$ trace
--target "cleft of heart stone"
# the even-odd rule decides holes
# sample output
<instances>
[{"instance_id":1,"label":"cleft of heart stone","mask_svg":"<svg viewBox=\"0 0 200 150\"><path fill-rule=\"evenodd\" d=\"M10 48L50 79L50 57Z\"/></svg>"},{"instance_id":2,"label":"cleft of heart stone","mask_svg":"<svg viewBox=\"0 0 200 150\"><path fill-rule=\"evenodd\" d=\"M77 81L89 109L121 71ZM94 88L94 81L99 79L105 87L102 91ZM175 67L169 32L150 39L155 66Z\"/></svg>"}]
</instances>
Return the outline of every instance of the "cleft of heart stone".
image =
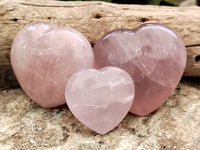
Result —
<instances>
[{"instance_id":1,"label":"cleft of heart stone","mask_svg":"<svg viewBox=\"0 0 200 150\"><path fill-rule=\"evenodd\" d=\"M110 131L120 123L129 111L133 102L134 97L135 93L135 87L132 79L127 72L119 68L115 67L110 67L109 66L99 70L93 69L89 69L83 70L72 75L68 82L66 86L65 93L66 101L69 108L76 118L80 121L85 125L94 131L100 134L105 134Z\"/></svg>"}]
</instances>

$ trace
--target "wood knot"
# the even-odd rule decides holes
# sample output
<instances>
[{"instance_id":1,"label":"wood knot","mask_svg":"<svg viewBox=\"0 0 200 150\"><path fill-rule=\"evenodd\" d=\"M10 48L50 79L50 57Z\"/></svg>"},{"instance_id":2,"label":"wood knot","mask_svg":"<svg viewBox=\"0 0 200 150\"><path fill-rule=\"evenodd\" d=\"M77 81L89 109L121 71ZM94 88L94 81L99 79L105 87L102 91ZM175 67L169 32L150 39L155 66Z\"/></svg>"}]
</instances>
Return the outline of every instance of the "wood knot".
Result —
<instances>
[{"instance_id":1,"label":"wood knot","mask_svg":"<svg viewBox=\"0 0 200 150\"><path fill-rule=\"evenodd\" d=\"M102 18L102 15L100 13L96 13L94 16L94 18L98 19Z\"/></svg>"}]
</instances>

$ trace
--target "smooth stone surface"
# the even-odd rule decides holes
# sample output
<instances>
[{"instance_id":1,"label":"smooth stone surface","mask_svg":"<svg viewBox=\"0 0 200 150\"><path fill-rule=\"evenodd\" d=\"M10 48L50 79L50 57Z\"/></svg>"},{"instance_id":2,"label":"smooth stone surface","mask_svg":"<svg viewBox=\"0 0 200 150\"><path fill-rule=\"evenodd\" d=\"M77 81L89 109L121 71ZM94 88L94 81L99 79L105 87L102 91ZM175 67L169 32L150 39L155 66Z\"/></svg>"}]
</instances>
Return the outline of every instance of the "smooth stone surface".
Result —
<instances>
[{"instance_id":1,"label":"smooth stone surface","mask_svg":"<svg viewBox=\"0 0 200 150\"><path fill-rule=\"evenodd\" d=\"M111 132L102 136L97 134L86 127L76 119L66 105L57 108L49 109L45 109L40 107L36 104L20 89L15 89L7 91L0 91L0 149L7 150L89 150L171 150L176 147L176 150L200 150L200 108L200 79L191 79L194 81L182 81L174 92L174 94L155 112L145 117L141 117L135 116L129 113L117 127Z\"/></svg>"},{"instance_id":2,"label":"smooth stone surface","mask_svg":"<svg viewBox=\"0 0 200 150\"><path fill-rule=\"evenodd\" d=\"M104 134L108 132L118 125L126 115L128 113L133 101L135 88L132 80L128 73L121 69L114 67L106 67L100 70L90 69L81 71L72 75L72 76L68 81L65 94L67 104L74 115L79 120L86 126L100 134Z\"/></svg>"},{"instance_id":3,"label":"smooth stone surface","mask_svg":"<svg viewBox=\"0 0 200 150\"><path fill-rule=\"evenodd\" d=\"M41 106L47 108L55 107L61 105L65 103L65 98L64 94L66 82L73 73L80 70L84 68L92 68L94 64L94 55L91 47L89 43L85 37L80 33L72 28L64 27L58 27L52 24L48 23L44 23L34 23L27 26L20 31L17 35L13 43L11 53L11 62L16 76L20 84L26 93L37 103Z\"/></svg>"},{"instance_id":4,"label":"smooth stone surface","mask_svg":"<svg viewBox=\"0 0 200 150\"><path fill-rule=\"evenodd\" d=\"M128 72L134 81L136 89L135 90L135 98L132 106L130 110L133 113L137 115L144 116L150 113L163 104L172 93L179 82L184 70L186 63L186 52L184 44L180 37L176 33L170 29L162 25L156 24L144 24L132 30L126 29L121 29L113 31L107 34L100 39L97 43L94 48L95 57L97 65L99 68L110 65L111 66L117 66L123 69Z\"/></svg>"}]
</instances>

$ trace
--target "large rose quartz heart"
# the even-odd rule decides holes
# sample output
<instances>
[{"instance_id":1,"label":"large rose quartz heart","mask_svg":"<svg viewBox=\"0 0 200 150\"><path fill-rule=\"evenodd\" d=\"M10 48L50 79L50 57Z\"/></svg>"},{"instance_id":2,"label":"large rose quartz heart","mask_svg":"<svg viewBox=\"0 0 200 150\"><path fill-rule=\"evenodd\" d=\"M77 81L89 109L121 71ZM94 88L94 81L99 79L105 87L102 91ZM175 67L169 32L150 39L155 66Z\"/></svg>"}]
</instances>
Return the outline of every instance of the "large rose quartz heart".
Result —
<instances>
[{"instance_id":1,"label":"large rose quartz heart","mask_svg":"<svg viewBox=\"0 0 200 150\"><path fill-rule=\"evenodd\" d=\"M92 68L94 64L94 55L91 47L89 43L85 37L80 33L72 28L64 27L56 27L55 25L48 23L34 23L27 26L20 31L16 37L13 43L11 53L11 62L16 76L19 82L26 93L36 102L41 106L46 108L55 107L62 104L66 103L64 94L66 82L73 73L80 70L84 68Z\"/></svg>"},{"instance_id":2,"label":"large rose quartz heart","mask_svg":"<svg viewBox=\"0 0 200 150\"><path fill-rule=\"evenodd\" d=\"M184 70L186 63L186 52L184 44L180 37L176 33L170 29L162 25L156 24L144 24L133 30L126 29L122 29L116 30L107 34L100 39L97 43L94 48L95 57L97 65L100 68L106 66L117 66L123 69L128 72L134 81L136 89L135 90L136 93L134 101L130 111L135 114L142 116L146 115L150 113L163 104L172 93L179 82Z\"/></svg>"},{"instance_id":3,"label":"large rose quartz heart","mask_svg":"<svg viewBox=\"0 0 200 150\"><path fill-rule=\"evenodd\" d=\"M65 94L67 103L71 111L76 117L80 121L91 129L95 131L100 134L105 134L111 130L120 123L125 116L128 112L132 104L134 95L134 85L132 80L128 73L127 73L121 69L114 67L107 67L100 70L88 69L74 74L69 80L67 84Z\"/></svg>"}]
</instances>

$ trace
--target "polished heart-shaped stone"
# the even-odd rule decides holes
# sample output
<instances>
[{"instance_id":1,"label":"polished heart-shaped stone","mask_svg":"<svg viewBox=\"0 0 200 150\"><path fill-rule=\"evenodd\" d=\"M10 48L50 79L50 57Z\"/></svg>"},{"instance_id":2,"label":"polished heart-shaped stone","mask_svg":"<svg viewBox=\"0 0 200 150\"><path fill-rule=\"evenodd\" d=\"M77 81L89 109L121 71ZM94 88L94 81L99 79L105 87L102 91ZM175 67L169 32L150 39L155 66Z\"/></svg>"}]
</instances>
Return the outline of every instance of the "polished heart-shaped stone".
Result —
<instances>
[{"instance_id":1,"label":"polished heart-shaped stone","mask_svg":"<svg viewBox=\"0 0 200 150\"><path fill-rule=\"evenodd\" d=\"M74 74L68 81L65 92L66 101L71 111L75 116L79 120L86 126L100 134L105 134L111 130L121 122L128 112L132 104L134 96L134 84L131 78L128 73L123 70L119 68L113 67L106 67L100 70L90 69L84 70Z\"/></svg>"},{"instance_id":2,"label":"polished heart-shaped stone","mask_svg":"<svg viewBox=\"0 0 200 150\"><path fill-rule=\"evenodd\" d=\"M64 94L67 81L72 74L84 68L92 68L94 64L94 55L91 47L89 43L85 37L80 33L72 28L64 27L58 27L52 24L48 23L44 23L34 23L27 26L20 31L16 37L13 43L11 51L11 62L16 76L20 84L26 93L37 103L41 106L47 108L55 107L66 103Z\"/></svg>"},{"instance_id":3,"label":"polished heart-shaped stone","mask_svg":"<svg viewBox=\"0 0 200 150\"><path fill-rule=\"evenodd\" d=\"M130 110L134 114L142 116L146 115L150 113L163 104L172 93L179 82L184 70L186 63L186 50L183 42L179 36L173 31L165 26L158 24L146 24L138 27L132 30L128 29L121 29L113 31L107 34L100 39L95 46L94 49L96 63L99 68L107 66L117 66L127 71L134 81L136 89L135 90L135 98L132 106Z\"/></svg>"}]
</instances>

